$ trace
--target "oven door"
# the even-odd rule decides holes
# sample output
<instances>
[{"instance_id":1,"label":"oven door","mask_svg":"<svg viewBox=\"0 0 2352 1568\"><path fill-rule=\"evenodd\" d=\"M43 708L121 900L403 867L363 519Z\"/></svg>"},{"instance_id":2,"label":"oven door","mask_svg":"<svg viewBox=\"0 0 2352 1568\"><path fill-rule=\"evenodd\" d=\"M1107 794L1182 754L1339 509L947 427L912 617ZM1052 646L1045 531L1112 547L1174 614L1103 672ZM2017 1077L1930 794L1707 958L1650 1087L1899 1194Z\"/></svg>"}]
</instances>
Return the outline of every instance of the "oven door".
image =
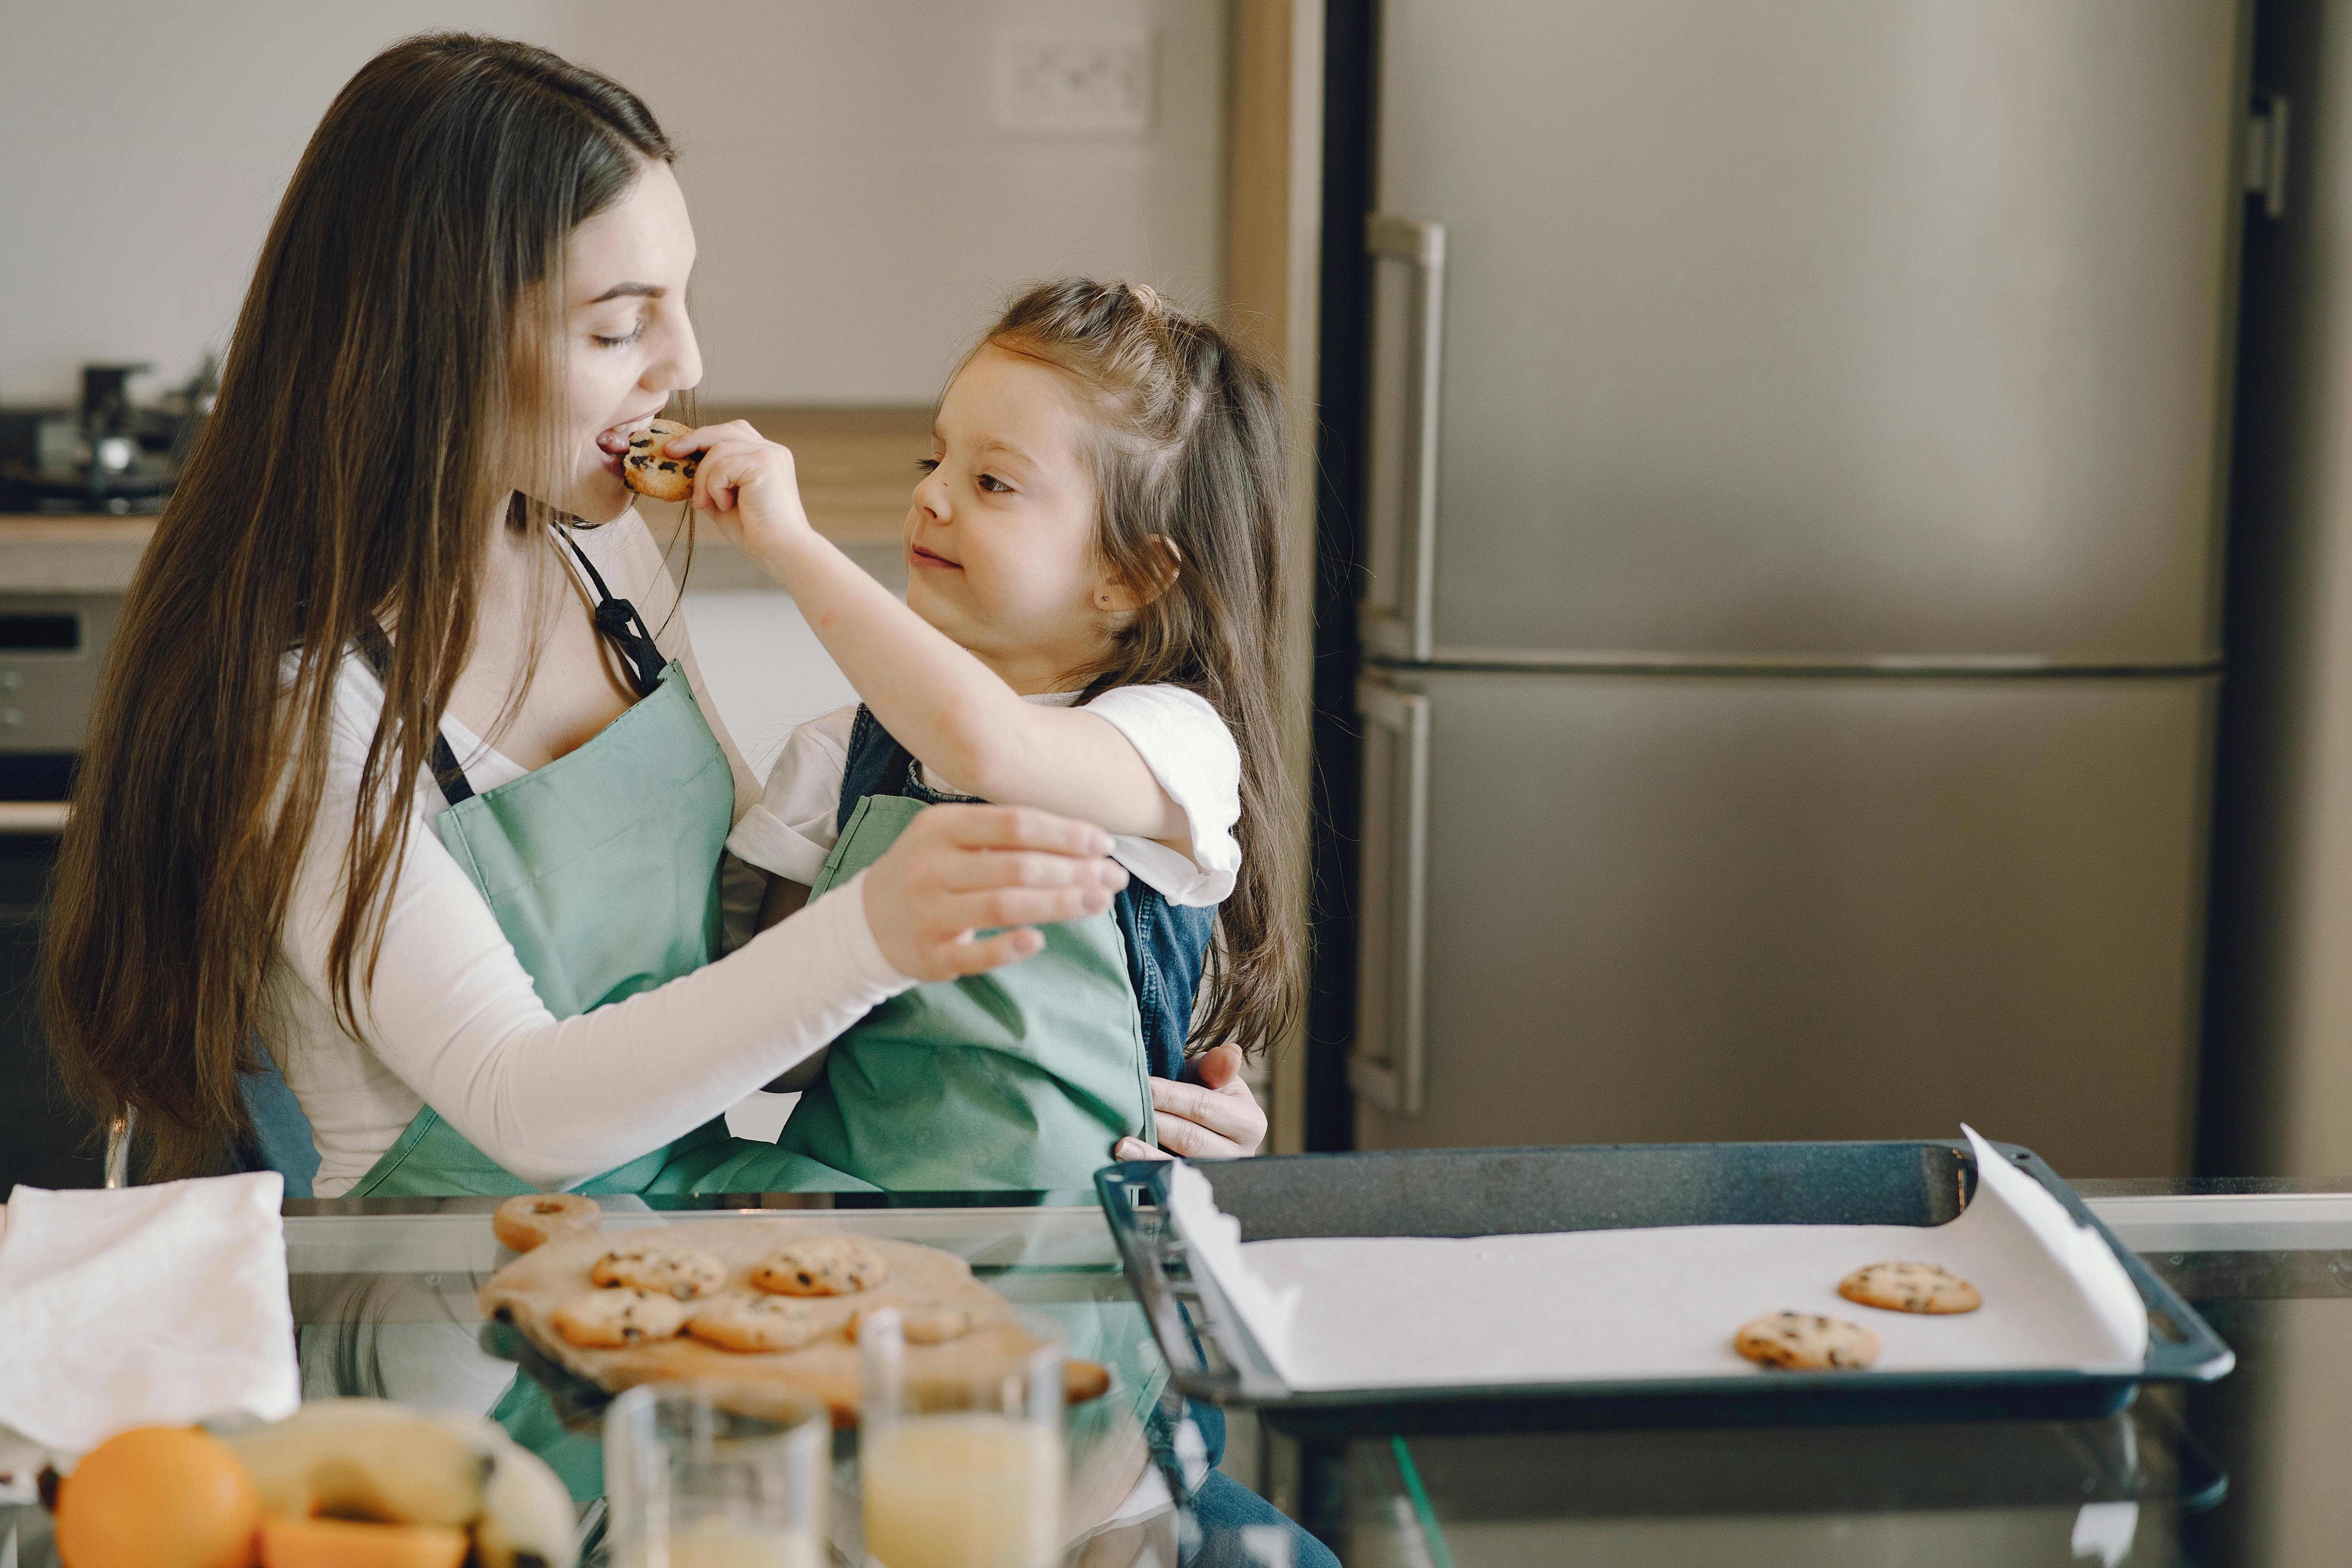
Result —
<instances>
[{"instance_id":1,"label":"oven door","mask_svg":"<svg viewBox=\"0 0 2352 1568\"><path fill-rule=\"evenodd\" d=\"M0 1203L18 1182L47 1187L97 1186L102 1178L103 1142L91 1117L71 1105L59 1084L40 1014L37 955L47 916L47 894L75 765L122 600L119 594L0 594Z\"/></svg>"}]
</instances>

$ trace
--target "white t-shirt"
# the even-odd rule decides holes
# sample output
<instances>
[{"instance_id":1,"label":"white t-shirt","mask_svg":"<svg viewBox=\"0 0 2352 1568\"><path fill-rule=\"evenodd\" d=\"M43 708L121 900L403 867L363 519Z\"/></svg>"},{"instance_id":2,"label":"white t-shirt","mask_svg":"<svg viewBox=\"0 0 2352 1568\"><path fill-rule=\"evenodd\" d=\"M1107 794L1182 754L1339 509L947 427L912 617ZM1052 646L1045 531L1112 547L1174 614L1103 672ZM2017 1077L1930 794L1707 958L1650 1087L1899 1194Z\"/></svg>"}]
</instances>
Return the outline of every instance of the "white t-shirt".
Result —
<instances>
[{"instance_id":1,"label":"white t-shirt","mask_svg":"<svg viewBox=\"0 0 2352 1568\"><path fill-rule=\"evenodd\" d=\"M1163 789L1186 815L1190 853L1139 837L1114 835L1112 855L1134 875L1176 905L1214 906L1231 894L1242 857L1233 831L1239 817L1239 754L1231 732L1211 704L1197 693L1168 684L1112 688L1087 705L1087 711L1106 719L1129 740ZM850 705L795 728L779 755L760 802L740 817L727 846L738 858L798 883L814 884L838 837L838 805L857 708ZM923 785L942 794L964 794L924 766ZM1067 706L1077 701L1077 692L1027 696L1041 705Z\"/></svg>"},{"instance_id":2,"label":"white t-shirt","mask_svg":"<svg viewBox=\"0 0 2352 1568\"><path fill-rule=\"evenodd\" d=\"M756 937L738 952L656 989L559 1023L547 1009L490 910L432 826L446 802L427 773L415 782L407 853L394 881L374 984L359 987L360 1031L346 1032L331 1008L327 954L342 901L341 865L351 833L361 769L381 710L382 688L362 658L346 656L335 679L329 779L284 922L263 1035L310 1122L321 1163L312 1190L321 1197L346 1193L428 1102L465 1138L515 1175L550 1189L569 1186L659 1146L718 1116L819 1049L876 1004L913 984L892 970L873 939L854 883ZM636 605L664 653L678 659L735 773L738 817L753 804L758 787L711 704L692 651L677 591L655 543L635 512L575 536L614 594ZM526 772L453 720L444 731L476 791L496 788Z\"/></svg>"}]
</instances>

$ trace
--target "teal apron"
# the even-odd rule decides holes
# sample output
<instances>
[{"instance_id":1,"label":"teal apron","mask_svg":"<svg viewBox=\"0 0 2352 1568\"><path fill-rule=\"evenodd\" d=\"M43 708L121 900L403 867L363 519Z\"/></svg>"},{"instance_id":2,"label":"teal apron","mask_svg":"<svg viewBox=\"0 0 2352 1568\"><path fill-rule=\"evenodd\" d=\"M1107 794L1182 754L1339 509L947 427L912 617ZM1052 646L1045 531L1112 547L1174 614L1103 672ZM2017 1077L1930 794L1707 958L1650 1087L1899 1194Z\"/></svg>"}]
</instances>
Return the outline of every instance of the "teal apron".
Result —
<instances>
[{"instance_id":1,"label":"teal apron","mask_svg":"<svg viewBox=\"0 0 2352 1568\"><path fill-rule=\"evenodd\" d=\"M488 904L545 1005L560 1020L629 997L703 967L719 952L719 856L733 818L734 784L730 762L699 710L681 665L662 658L628 601L614 599L583 555L598 596L597 625L627 656L641 699L579 749L488 792L473 793L445 741L436 740L433 767L450 805L435 821L441 840ZM866 1184L765 1145L730 1137L722 1116L571 1189L594 1195L856 1189ZM427 1105L347 1194L351 1196L506 1196L538 1191L474 1147ZM387 649L378 632L362 649L380 669Z\"/></svg>"},{"instance_id":2,"label":"teal apron","mask_svg":"<svg viewBox=\"0 0 2352 1568\"><path fill-rule=\"evenodd\" d=\"M778 1148L885 1190L1087 1189L1121 1137L1155 1138L1148 1065L1122 933L1111 914L1043 927L1045 947L1033 958L979 975L920 985L879 1005L830 1047L824 1079L805 1092L778 1139ZM813 900L856 874L885 852L925 804L904 796L877 794L858 801L811 892Z\"/></svg>"},{"instance_id":3,"label":"teal apron","mask_svg":"<svg viewBox=\"0 0 2352 1568\"><path fill-rule=\"evenodd\" d=\"M640 699L588 742L541 768L487 792L472 792L446 741L436 737L432 766L449 805L436 819L438 837L488 904L543 1002L559 1020L628 997L703 967L719 950L719 856L733 818L734 785L730 763L699 710L681 664L663 660L633 605L614 597L582 554L598 597L597 626L626 655ZM866 1184L771 1146L730 1137L722 1117L571 1189L592 1194L657 1194L853 1189ZM352 1196L512 1196L536 1190L473 1146L427 1105L347 1194ZM602 1495L602 1453L594 1432L566 1426L536 1380L520 1373L489 1413L516 1440L548 1460L581 1502ZM390 649L380 630L369 626L361 649L382 674Z\"/></svg>"}]
</instances>

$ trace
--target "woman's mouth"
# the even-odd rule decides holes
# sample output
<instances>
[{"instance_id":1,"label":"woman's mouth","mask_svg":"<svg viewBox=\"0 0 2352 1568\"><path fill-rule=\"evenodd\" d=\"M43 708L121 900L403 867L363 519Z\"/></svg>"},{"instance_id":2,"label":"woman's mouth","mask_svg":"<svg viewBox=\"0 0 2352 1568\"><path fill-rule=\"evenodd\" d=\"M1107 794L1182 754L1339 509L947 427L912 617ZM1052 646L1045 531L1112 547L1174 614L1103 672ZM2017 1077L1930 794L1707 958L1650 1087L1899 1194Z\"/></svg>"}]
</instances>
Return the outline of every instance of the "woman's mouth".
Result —
<instances>
[{"instance_id":1,"label":"woman's mouth","mask_svg":"<svg viewBox=\"0 0 2352 1568\"><path fill-rule=\"evenodd\" d=\"M621 461L628 454L630 437L660 414L657 410L633 416L599 433L594 439L594 445L600 453L603 466L617 479L621 473Z\"/></svg>"},{"instance_id":2,"label":"woman's mouth","mask_svg":"<svg viewBox=\"0 0 2352 1568\"><path fill-rule=\"evenodd\" d=\"M594 441L600 450L612 455L625 455L627 448L631 426L616 426L599 434Z\"/></svg>"}]
</instances>

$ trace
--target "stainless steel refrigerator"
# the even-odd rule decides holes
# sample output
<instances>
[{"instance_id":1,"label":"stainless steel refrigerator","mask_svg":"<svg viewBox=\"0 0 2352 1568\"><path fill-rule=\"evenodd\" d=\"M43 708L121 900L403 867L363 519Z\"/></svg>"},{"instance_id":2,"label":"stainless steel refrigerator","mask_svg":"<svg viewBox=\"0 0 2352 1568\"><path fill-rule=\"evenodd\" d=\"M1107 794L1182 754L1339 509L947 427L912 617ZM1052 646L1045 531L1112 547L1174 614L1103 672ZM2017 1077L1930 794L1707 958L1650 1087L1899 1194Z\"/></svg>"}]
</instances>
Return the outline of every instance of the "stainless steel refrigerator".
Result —
<instances>
[{"instance_id":1,"label":"stainless steel refrigerator","mask_svg":"<svg viewBox=\"0 0 2352 1568\"><path fill-rule=\"evenodd\" d=\"M1362 99L1367 221L1340 211L1325 236L1361 274L1362 364L1325 363L1349 417L1339 538L1356 570L1355 736L1325 770L1359 775L1350 889L1353 1016L1343 1046L1357 1146L1951 1135L1962 1119L2084 1176L2182 1172L2190 1157L2236 250L2244 195L2246 16L2232 0L1383 0L1359 50L1332 49L1333 148L1345 196L1349 93Z\"/></svg>"}]
</instances>

